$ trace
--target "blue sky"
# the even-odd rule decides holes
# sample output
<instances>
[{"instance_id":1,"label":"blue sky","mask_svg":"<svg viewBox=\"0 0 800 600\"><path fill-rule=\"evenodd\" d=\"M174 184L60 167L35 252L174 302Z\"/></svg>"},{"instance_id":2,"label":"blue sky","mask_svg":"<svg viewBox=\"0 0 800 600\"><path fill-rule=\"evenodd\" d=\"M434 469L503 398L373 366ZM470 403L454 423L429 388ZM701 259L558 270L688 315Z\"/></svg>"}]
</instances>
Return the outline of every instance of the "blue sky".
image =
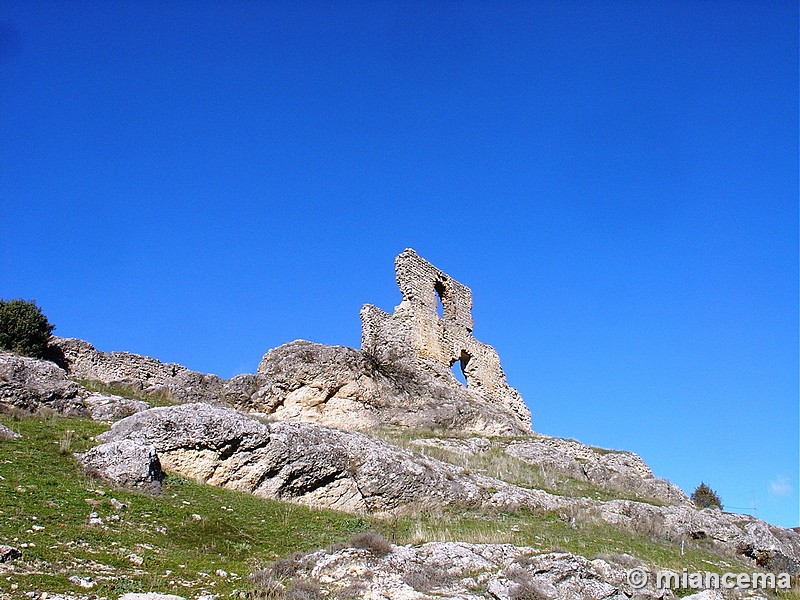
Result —
<instances>
[{"instance_id":1,"label":"blue sky","mask_svg":"<svg viewBox=\"0 0 800 600\"><path fill-rule=\"evenodd\" d=\"M508 378L530 405L536 431L639 452L658 473L690 491L704 479L727 504L787 527L798 524L798 9L794 2L94 2L29 2L0 3L0 298L35 298L62 335L86 339L102 350L130 350L226 377L254 370L265 350L296 338L358 347L363 302L390 310L399 302L392 257L408 246L474 290L475 336L498 349Z\"/></svg>"}]
</instances>

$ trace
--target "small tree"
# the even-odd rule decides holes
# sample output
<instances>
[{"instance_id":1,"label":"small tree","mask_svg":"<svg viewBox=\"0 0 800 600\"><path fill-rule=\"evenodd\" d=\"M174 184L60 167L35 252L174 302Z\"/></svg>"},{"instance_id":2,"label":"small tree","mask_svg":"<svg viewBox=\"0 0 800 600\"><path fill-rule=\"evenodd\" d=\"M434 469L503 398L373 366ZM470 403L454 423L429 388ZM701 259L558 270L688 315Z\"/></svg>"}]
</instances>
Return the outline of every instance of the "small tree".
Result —
<instances>
[{"instance_id":1,"label":"small tree","mask_svg":"<svg viewBox=\"0 0 800 600\"><path fill-rule=\"evenodd\" d=\"M715 508L722 509L723 506L717 493L703 482L694 490L691 496L692 502L699 508Z\"/></svg>"},{"instance_id":2,"label":"small tree","mask_svg":"<svg viewBox=\"0 0 800 600\"><path fill-rule=\"evenodd\" d=\"M23 355L39 358L43 356L48 344L49 339L54 327L48 320L34 300L29 301L19 299L15 300L0 300L0 349Z\"/></svg>"}]
</instances>

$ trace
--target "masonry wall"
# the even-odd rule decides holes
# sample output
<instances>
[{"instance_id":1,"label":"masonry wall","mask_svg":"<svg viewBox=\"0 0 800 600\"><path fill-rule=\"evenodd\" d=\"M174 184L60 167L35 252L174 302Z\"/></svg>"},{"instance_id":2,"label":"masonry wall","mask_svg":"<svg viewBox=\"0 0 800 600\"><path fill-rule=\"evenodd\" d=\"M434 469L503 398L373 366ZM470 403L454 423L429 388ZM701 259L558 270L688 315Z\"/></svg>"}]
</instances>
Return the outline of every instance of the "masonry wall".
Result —
<instances>
[{"instance_id":1,"label":"masonry wall","mask_svg":"<svg viewBox=\"0 0 800 600\"><path fill-rule=\"evenodd\" d=\"M472 301L471 290L416 254L413 249L406 249L395 259L396 277L403 299L391 315L372 305L362 307L362 349L380 362L414 361L418 366L446 379L451 385L462 386L449 369L457 362L461 364L469 391L478 395L488 402L505 406L526 423L530 424L530 413L517 391L508 385L497 353L492 347L473 338ZM442 308L442 317L436 311L440 301Z\"/></svg>"}]
</instances>

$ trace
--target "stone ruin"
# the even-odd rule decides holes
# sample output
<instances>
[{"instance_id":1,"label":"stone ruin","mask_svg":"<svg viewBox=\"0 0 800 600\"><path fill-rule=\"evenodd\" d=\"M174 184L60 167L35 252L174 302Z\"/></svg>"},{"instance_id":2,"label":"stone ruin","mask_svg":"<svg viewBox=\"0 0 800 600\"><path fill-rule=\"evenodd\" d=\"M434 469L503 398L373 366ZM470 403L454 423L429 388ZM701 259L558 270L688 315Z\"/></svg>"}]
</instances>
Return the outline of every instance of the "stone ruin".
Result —
<instances>
[{"instance_id":1,"label":"stone ruin","mask_svg":"<svg viewBox=\"0 0 800 600\"><path fill-rule=\"evenodd\" d=\"M462 387L450 369L459 362L469 391L477 394L488 402L511 410L522 422L530 423L530 412L517 391L508 385L497 352L490 346L473 338L472 299L471 290L419 256L413 249L406 249L395 258L396 277L403 299L391 315L372 305L364 305L361 311L362 329L362 351L382 364L413 362L418 367L455 386ZM440 302L442 315L437 309Z\"/></svg>"}]
</instances>

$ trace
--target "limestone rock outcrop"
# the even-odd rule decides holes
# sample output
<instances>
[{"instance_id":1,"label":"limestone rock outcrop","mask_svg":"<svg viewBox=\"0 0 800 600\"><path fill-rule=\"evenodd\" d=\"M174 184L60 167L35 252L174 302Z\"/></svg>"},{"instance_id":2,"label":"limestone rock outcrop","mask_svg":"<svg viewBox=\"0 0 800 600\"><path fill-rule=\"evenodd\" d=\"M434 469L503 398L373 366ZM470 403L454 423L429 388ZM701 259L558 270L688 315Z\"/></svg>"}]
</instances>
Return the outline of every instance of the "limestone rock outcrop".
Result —
<instances>
[{"instance_id":1,"label":"limestone rock outcrop","mask_svg":"<svg viewBox=\"0 0 800 600\"><path fill-rule=\"evenodd\" d=\"M159 491L163 475L155 447L151 444L144 444L128 439L103 444L95 447L84 453L75 455L79 462L89 473L99 476L113 484L124 487L140 488L150 491Z\"/></svg>"},{"instance_id":2,"label":"limestone rock outcrop","mask_svg":"<svg viewBox=\"0 0 800 600\"><path fill-rule=\"evenodd\" d=\"M71 376L78 379L94 380L109 384L121 383L150 394L163 396L174 403L200 401L221 403L223 394L223 381L215 375L200 373L174 363L163 363L154 358L125 352L105 352L99 351L86 341L73 338L64 338L53 336L50 340L46 357L66 371Z\"/></svg>"},{"instance_id":3,"label":"limestone rock outcrop","mask_svg":"<svg viewBox=\"0 0 800 600\"><path fill-rule=\"evenodd\" d=\"M523 488L391 445L360 433L343 431L308 423L266 423L228 409L201 404L188 404L147 410L117 422L101 438L105 443L94 450L125 442L155 448L164 469L211 484L262 496L357 513L373 513L404 509L420 509L452 505L557 511L565 521L603 522L634 531L673 540L704 538L749 558L765 568L779 564L793 570L800 568L800 534L770 525L746 515L737 515L715 510L698 510L688 504L664 506L629 500L602 501L554 495L538 489ZM117 452L115 447L101 450L108 455Z\"/></svg>"},{"instance_id":4,"label":"limestone rock outcrop","mask_svg":"<svg viewBox=\"0 0 800 600\"><path fill-rule=\"evenodd\" d=\"M401 427L453 431L469 431L492 435L521 434L527 432L516 416L509 411L427 372L404 363L380 364L362 351L342 346L329 346L298 340L269 351L259 364L258 373L247 380L242 375L226 383L226 401L237 408L270 414L275 419L314 422L344 429L367 430L383 427Z\"/></svg>"},{"instance_id":5,"label":"limestone rock outcrop","mask_svg":"<svg viewBox=\"0 0 800 600\"><path fill-rule=\"evenodd\" d=\"M5 352L0 352L0 409L19 409L33 414L43 409L48 409L64 415L73 416L88 416L88 411L83 401L86 391L79 385L68 379L66 373L50 361L25 357Z\"/></svg>"},{"instance_id":6,"label":"limestone rock outcrop","mask_svg":"<svg viewBox=\"0 0 800 600\"><path fill-rule=\"evenodd\" d=\"M84 399L84 403L88 407L92 419L99 421L112 422L142 411L151 407L144 401L124 397L116 395L94 393Z\"/></svg>"},{"instance_id":7,"label":"limestone rock outcrop","mask_svg":"<svg viewBox=\"0 0 800 600\"><path fill-rule=\"evenodd\" d=\"M50 343L50 356L72 377L112 384L122 384L146 395L153 395L174 403L204 402L269 415L275 419L317 423L349 430L369 430L381 427L401 427L447 431L465 431L488 435L518 435L528 433L528 429L512 411L451 382L452 375L436 376L410 362L380 363L363 351L343 346L331 346L300 340L285 344L267 352L260 362L257 373L238 375L228 380L190 370L183 366L125 352L101 352L83 340L53 337ZM124 415L117 411L107 412L98 419L107 420Z\"/></svg>"},{"instance_id":8,"label":"limestone rock outcrop","mask_svg":"<svg viewBox=\"0 0 800 600\"><path fill-rule=\"evenodd\" d=\"M506 453L531 464L537 465L544 469L567 474L603 487L670 504L675 504L688 501L688 497L680 488L666 480L655 477L645 462L636 454L626 451L615 451L592 447L576 441L539 435L535 435L527 439L511 442L503 449Z\"/></svg>"},{"instance_id":9,"label":"limestone rock outcrop","mask_svg":"<svg viewBox=\"0 0 800 600\"><path fill-rule=\"evenodd\" d=\"M281 422L268 424L231 410L204 404L186 404L151 409L120 420L100 437L105 443L98 448L125 441L144 446L154 445L164 469L214 485L250 492L262 496L359 513L383 512L403 507L433 507L456 503L466 505L515 507L520 505L548 510L570 504L572 500L558 498L538 490L526 490L483 476L466 474L455 466L424 457L356 432L345 432L314 424Z\"/></svg>"},{"instance_id":10,"label":"limestone rock outcrop","mask_svg":"<svg viewBox=\"0 0 800 600\"><path fill-rule=\"evenodd\" d=\"M392 546L389 552L379 556L369 550L349 547L337 550L321 550L299 558L296 562L295 580L314 582L334 597L380 598L430 600L441 598L457 598L463 600L481 600L487 598L506 600L526 598L564 598L586 600L626 600L633 597L643 600L662 598L666 600L676 598L670 590L657 590L651 582L637 590L628 583L625 567L608 558L591 560L565 552L544 553L532 547L519 547L509 544L476 544L457 542L431 542L420 545Z\"/></svg>"}]
</instances>

